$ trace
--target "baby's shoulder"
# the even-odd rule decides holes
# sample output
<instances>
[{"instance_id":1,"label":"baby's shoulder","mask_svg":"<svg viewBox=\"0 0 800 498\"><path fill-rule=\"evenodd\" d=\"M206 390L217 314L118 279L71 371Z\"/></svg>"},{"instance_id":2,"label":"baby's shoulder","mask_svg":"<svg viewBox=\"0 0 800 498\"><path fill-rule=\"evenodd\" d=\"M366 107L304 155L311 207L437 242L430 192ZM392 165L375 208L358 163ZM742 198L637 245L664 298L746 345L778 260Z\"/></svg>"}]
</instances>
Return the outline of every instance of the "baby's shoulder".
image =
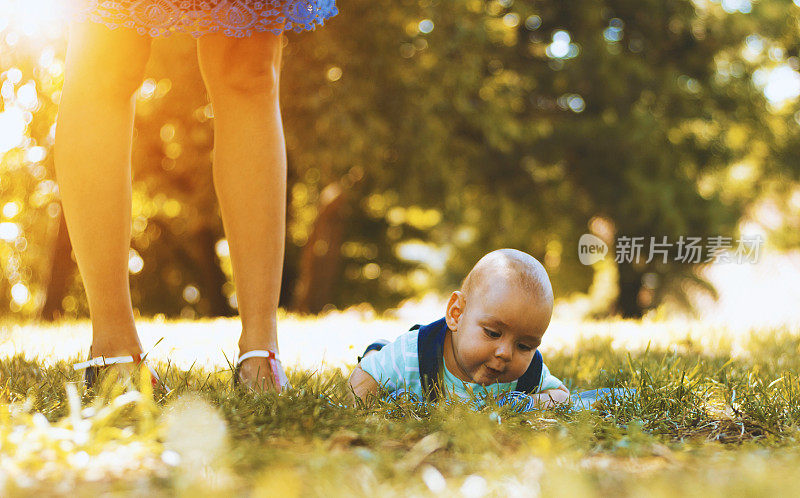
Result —
<instances>
[{"instance_id":1,"label":"baby's shoulder","mask_svg":"<svg viewBox=\"0 0 800 498\"><path fill-rule=\"evenodd\" d=\"M402 334L381 349L374 360L397 366L401 371L407 367L418 365L418 330L412 330Z\"/></svg>"},{"instance_id":2,"label":"baby's shoulder","mask_svg":"<svg viewBox=\"0 0 800 498\"><path fill-rule=\"evenodd\" d=\"M416 329L404 333L397 337L397 338L392 344L393 347L401 350L404 356L417 356L418 340L418 330Z\"/></svg>"}]
</instances>

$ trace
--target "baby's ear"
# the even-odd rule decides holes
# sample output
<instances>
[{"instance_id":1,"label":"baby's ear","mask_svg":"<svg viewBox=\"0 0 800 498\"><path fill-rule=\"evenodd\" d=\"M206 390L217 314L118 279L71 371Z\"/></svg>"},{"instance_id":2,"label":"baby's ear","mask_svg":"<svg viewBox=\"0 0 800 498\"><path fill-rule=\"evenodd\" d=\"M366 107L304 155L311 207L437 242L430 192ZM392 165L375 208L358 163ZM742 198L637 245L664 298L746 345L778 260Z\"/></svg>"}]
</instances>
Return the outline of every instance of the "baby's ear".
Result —
<instances>
[{"instance_id":1,"label":"baby's ear","mask_svg":"<svg viewBox=\"0 0 800 498\"><path fill-rule=\"evenodd\" d=\"M458 324L464 311L465 302L465 298L463 293L459 291L454 291L451 295L447 306L445 318L448 328L453 331L457 331Z\"/></svg>"}]
</instances>

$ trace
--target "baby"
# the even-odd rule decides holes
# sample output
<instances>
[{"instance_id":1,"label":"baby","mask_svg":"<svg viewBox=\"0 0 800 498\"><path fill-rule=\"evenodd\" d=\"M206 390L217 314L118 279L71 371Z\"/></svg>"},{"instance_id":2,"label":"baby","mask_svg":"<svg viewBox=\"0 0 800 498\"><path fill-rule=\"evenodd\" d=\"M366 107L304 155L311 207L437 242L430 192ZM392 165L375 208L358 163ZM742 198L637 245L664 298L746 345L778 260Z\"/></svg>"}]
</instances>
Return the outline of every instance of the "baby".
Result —
<instances>
[{"instance_id":1,"label":"baby","mask_svg":"<svg viewBox=\"0 0 800 498\"><path fill-rule=\"evenodd\" d=\"M354 395L364 400L383 386L389 391L402 389L432 401L442 392L450 393L460 398L479 401L486 395L495 396L505 391L521 391L530 394L540 408L569 402L570 393L563 383L549 372L537 350L550 321L553 308L553 292L546 270L535 258L519 250L502 249L491 252L480 259L464 280L460 290L453 292L447 305L445 317L428 325L416 326L393 342L367 351L350 376L349 383Z\"/></svg>"}]
</instances>

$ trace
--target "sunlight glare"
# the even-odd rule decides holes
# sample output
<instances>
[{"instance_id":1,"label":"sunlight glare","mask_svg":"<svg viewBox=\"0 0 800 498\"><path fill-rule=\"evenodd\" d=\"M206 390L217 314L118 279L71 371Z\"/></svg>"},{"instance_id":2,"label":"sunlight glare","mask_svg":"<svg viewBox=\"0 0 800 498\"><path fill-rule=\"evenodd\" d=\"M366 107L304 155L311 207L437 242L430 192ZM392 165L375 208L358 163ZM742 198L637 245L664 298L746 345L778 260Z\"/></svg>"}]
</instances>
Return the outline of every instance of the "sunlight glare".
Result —
<instances>
[{"instance_id":1,"label":"sunlight glare","mask_svg":"<svg viewBox=\"0 0 800 498\"><path fill-rule=\"evenodd\" d=\"M129 272L132 274L137 274L141 272L144 266L144 261L136 250L130 248L129 255L129 263L128 261Z\"/></svg>"},{"instance_id":2,"label":"sunlight glare","mask_svg":"<svg viewBox=\"0 0 800 498\"><path fill-rule=\"evenodd\" d=\"M35 146L28 149L26 153L26 160L32 163L36 163L44 160L47 154L47 148L40 146Z\"/></svg>"},{"instance_id":3,"label":"sunlight glare","mask_svg":"<svg viewBox=\"0 0 800 498\"><path fill-rule=\"evenodd\" d=\"M16 201L11 201L3 205L2 212L4 217L11 219L15 217L20 211L20 206Z\"/></svg>"},{"instance_id":4,"label":"sunlight glare","mask_svg":"<svg viewBox=\"0 0 800 498\"><path fill-rule=\"evenodd\" d=\"M787 64L782 64L771 71L762 81L764 84L764 94L771 104L778 106L795 99L800 95L800 74L794 70Z\"/></svg>"},{"instance_id":5,"label":"sunlight glare","mask_svg":"<svg viewBox=\"0 0 800 498\"><path fill-rule=\"evenodd\" d=\"M11 293L13 301L19 305L23 305L28 302L30 295L28 289L23 283L19 282L11 287Z\"/></svg>"},{"instance_id":6,"label":"sunlight glare","mask_svg":"<svg viewBox=\"0 0 800 498\"><path fill-rule=\"evenodd\" d=\"M7 241L12 241L16 239L20 234L19 228L17 224L12 222L4 222L0 224L0 239Z\"/></svg>"},{"instance_id":7,"label":"sunlight glare","mask_svg":"<svg viewBox=\"0 0 800 498\"><path fill-rule=\"evenodd\" d=\"M35 111L39 105L39 101L36 89L36 85L34 81L30 81L18 88L17 95L17 102L25 109L31 111Z\"/></svg>"},{"instance_id":8,"label":"sunlight glare","mask_svg":"<svg viewBox=\"0 0 800 498\"><path fill-rule=\"evenodd\" d=\"M27 128L24 111L16 107L7 107L5 111L0 114L0 155L20 145L25 137L26 128Z\"/></svg>"},{"instance_id":9,"label":"sunlight glare","mask_svg":"<svg viewBox=\"0 0 800 498\"><path fill-rule=\"evenodd\" d=\"M228 243L226 239L220 239L215 246L215 252L219 258L224 258L229 257L230 253Z\"/></svg>"},{"instance_id":10,"label":"sunlight glare","mask_svg":"<svg viewBox=\"0 0 800 498\"><path fill-rule=\"evenodd\" d=\"M576 57L579 52L579 48L577 44L571 42L571 36L567 31L561 30L556 30L552 36L552 43L546 47L546 52L547 56L554 59L570 59Z\"/></svg>"},{"instance_id":11,"label":"sunlight glare","mask_svg":"<svg viewBox=\"0 0 800 498\"><path fill-rule=\"evenodd\" d=\"M559 58L566 57L569 51L570 35L565 31L556 31L553 35L553 39L552 44L548 47L550 55L555 58Z\"/></svg>"},{"instance_id":12,"label":"sunlight glare","mask_svg":"<svg viewBox=\"0 0 800 498\"><path fill-rule=\"evenodd\" d=\"M0 22L6 26L0 26L4 29L8 27L29 37L36 37L54 26L62 26L67 13L67 2L56 0L0 0Z\"/></svg>"}]
</instances>

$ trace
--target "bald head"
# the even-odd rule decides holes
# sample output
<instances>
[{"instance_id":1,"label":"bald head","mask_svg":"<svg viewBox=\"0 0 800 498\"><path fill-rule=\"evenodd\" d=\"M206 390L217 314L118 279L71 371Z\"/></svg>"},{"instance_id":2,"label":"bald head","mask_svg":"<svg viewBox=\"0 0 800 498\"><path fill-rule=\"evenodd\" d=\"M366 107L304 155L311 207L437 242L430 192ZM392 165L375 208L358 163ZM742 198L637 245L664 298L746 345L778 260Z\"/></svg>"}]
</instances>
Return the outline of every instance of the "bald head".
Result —
<instances>
[{"instance_id":1,"label":"bald head","mask_svg":"<svg viewBox=\"0 0 800 498\"><path fill-rule=\"evenodd\" d=\"M485 285L499 280L515 284L523 291L528 293L534 301L552 307L553 301L553 294L552 287L545 269L541 263L529 254L515 249L499 249L489 253L480 259L465 278L461 287L461 291L468 299L472 293L481 291Z\"/></svg>"}]
</instances>

